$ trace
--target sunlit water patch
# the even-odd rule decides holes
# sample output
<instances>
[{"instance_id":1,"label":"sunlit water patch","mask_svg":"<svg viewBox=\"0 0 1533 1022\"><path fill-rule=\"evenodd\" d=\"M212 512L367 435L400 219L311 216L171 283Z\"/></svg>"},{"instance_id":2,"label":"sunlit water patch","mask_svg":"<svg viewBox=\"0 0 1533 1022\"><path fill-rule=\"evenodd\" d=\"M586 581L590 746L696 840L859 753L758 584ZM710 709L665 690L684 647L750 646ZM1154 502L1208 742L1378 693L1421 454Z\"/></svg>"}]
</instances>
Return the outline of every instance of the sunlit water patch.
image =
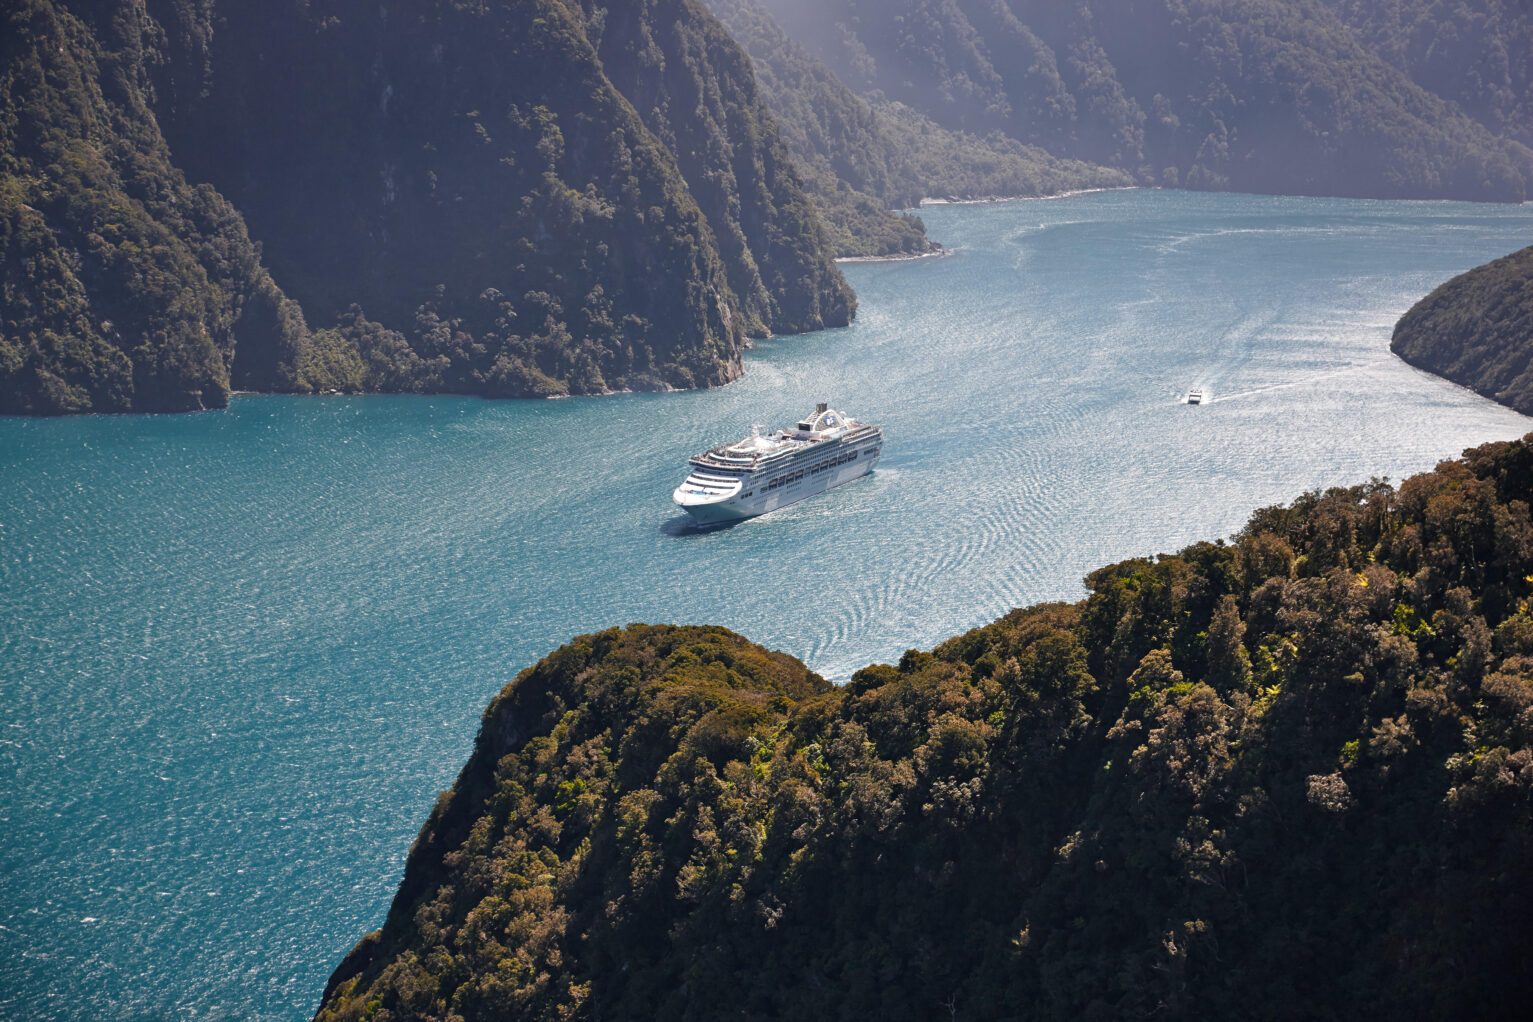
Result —
<instances>
[{"instance_id":1,"label":"sunlit water patch","mask_svg":"<svg viewBox=\"0 0 1533 1022\"><path fill-rule=\"evenodd\" d=\"M416 828L466 757L483 703L518 670L576 633L636 621L717 622L801 657L833 679L984 622L1021 603L1080 597L1083 573L1108 561L1233 532L1252 509L1312 488L1420 471L1471 444L1528 433L1532 421L1398 362L1386 347L1395 318L1445 277L1527 244L1533 208L1118 192L1054 201L926 209L929 230L955 250L946 259L848 266L862 309L853 328L759 344L740 383L710 392L522 404L447 398L238 398L228 411L195 415L0 421L0 1018L297 1019L311 1015L327 973L360 935L380 924ZM799 418L818 399L886 427L886 452L875 475L736 528L695 533L667 499L697 448ZM1180 401L1192 386L1212 393L1199 408Z\"/></svg>"}]
</instances>

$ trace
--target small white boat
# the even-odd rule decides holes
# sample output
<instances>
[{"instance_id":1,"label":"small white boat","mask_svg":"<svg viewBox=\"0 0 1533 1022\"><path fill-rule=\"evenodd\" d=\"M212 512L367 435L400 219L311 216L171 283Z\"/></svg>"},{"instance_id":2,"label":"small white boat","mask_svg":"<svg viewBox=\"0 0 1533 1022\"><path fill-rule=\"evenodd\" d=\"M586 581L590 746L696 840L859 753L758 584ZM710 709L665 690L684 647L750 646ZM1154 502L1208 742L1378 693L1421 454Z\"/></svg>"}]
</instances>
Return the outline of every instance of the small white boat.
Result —
<instances>
[{"instance_id":1,"label":"small white boat","mask_svg":"<svg viewBox=\"0 0 1533 1022\"><path fill-rule=\"evenodd\" d=\"M1210 394L1202 388L1194 388L1189 391L1186 398L1186 403L1190 405L1197 405L1208 402Z\"/></svg>"}]
</instances>

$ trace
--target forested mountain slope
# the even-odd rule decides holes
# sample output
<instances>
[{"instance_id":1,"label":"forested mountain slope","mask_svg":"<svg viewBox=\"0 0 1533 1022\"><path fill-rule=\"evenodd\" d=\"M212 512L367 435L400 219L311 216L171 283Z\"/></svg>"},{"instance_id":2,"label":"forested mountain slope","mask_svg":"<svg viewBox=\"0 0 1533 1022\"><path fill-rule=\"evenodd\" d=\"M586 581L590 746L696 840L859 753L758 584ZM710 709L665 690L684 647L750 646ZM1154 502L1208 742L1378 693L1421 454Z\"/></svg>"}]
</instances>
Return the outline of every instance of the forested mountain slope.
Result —
<instances>
[{"instance_id":1,"label":"forested mountain slope","mask_svg":"<svg viewBox=\"0 0 1533 1022\"><path fill-rule=\"evenodd\" d=\"M126 410L223 404L229 389L439 391L521 396L716 385L739 375L746 333L805 331L848 323L856 306L738 47L696 0L542 1L492 5L416 0L381 5L361 0L26 0L8 16L3 181L7 303L0 335L0 411Z\"/></svg>"},{"instance_id":2,"label":"forested mountain slope","mask_svg":"<svg viewBox=\"0 0 1533 1022\"><path fill-rule=\"evenodd\" d=\"M633 627L581 637L520 674L488 707L470 760L423 827L383 930L364 938L333 975L319 1019L984 1018L1506 1017L1521 1012L1533 988L1533 435L1518 442L1487 444L1395 488L1377 481L1258 511L1235 539L1109 566L1090 574L1085 601L1027 608L892 665L870 665L834 689L793 661L718 628Z\"/></svg>"},{"instance_id":3,"label":"forested mountain slope","mask_svg":"<svg viewBox=\"0 0 1533 1022\"><path fill-rule=\"evenodd\" d=\"M211 40L178 53L179 77L205 76L167 120L167 135L192 172L217 183L246 214L274 269L317 322L330 322L354 304L405 339L426 365L411 370L421 387L498 394L717 384L737 375L744 331L809 329L848 322L853 303L757 99L738 50L693 2L582 4L567 0L485 5L418 0L381 6L364 0L219 1Z\"/></svg>"},{"instance_id":4,"label":"forested mountain slope","mask_svg":"<svg viewBox=\"0 0 1533 1022\"><path fill-rule=\"evenodd\" d=\"M856 95L801 45L787 36L758 0L708 0L708 4L754 61L757 81L803 174L807 189L831 227L838 255L883 255L923 250L924 231L915 217L896 217L887 210L917 206L923 197L979 198L1047 195L1075 189L1129 185L1133 177L1121 171L1061 158L995 133L986 137L945 129L907 105Z\"/></svg>"},{"instance_id":5,"label":"forested mountain slope","mask_svg":"<svg viewBox=\"0 0 1533 1022\"><path fill-rule=\"evenodd\" d=\"M1329 4L1372 50L1427 90L1456 103L1493 132L1533 147L1533 5L1524 0L1477 0L1471 3L1454 0L1327 0Z\"/></svg>"},{"instance_id":6,"label":"forested mountain slope","mask_svg":"<svg viewBox=\"0 0 1533 1022\"><path fill-rule=\"evenodd\" d=\"M798 332L848 324L854 307L852 294L833 265L824 232L801 186L772 116L756 88L748 57L698 0L618 0L604 4L583 0L590 35L597 44L604 71L661 142L676 156L678 167L708 219L751 334L765 331Z\"/></svg>"},{"instance_id":7,"label":"forested mountain slope","mask_svg":"<svg viewBox=\"0 0 1533 1022\"><path fill-rule=\"evenodd\" d=\"M1410 309L1396 325L1390 348L1409 363L1442 376L1529 415L1533 415L1533 246L1469 271L1444 283Z\"/></svg>"},{"instance_id":8,"label":"forested mountain slope","mask_svg":"<svg viewBox=\"0 0 1533 1022\"><path fill-rule=\"evenodd\" d=\"M784 28L858 93L881 94L925 112L945 127L983 133L997 130L1063 155L1124 168L1146 183L1268 192L1387 197L1435 197L1519 201L1533 191L1533 153L1494 132L1517 123L1524 98L1486 86L1486 108L1504 111L1494 131L1420 84L1452 76L1425 58L1412 66L1417 80L1379 55L1338 14L1339 0L1152 0L1133 4L1090 0L761 0ZM1449 99L1466 98L1478 88L1473 70L1464 70ZM1480 51L1478 40L1467 40L1452 59L1455 68ZM1522 72L1509 72L1496 81L1520 81ZM1391 34L1381 26L1372 39Z\"/></svg>"},{"instance_id":9,"label":"forested mountain slope","mask_svg":"<svg viewBox=\"0 0 1533 1022\"><path fill-rule=\"evenodd\" d=\"M256 379L288 390L305 385L296 365L307 339L301 312L272 282L237 212L211 187L191 185L173 162L145 100L142 25L132 17L104 17L93 26L48 0L16 0L0 17L0 413L55 414L86 411L172 411L224 405L232 388Z\"/></svg>"}]
</instances>

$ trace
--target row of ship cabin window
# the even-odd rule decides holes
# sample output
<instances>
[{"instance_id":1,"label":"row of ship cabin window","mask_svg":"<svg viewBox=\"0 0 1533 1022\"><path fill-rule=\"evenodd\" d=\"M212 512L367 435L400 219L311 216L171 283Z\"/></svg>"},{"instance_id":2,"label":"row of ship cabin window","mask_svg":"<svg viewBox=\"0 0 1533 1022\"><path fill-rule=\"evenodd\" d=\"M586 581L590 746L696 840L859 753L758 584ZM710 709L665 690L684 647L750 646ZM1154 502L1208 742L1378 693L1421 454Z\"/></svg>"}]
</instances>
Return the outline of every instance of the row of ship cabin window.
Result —
<instances>
[{"instance_id":1,"label":"row of ship cabin window","mask_svg":"<svg viewBox=\"0 0 1533 1022\"><path fill-rule=\"evenodd\" d=\"M845 452L837 458L821 462L807 470L813 474L846 462L856 459L859 455L858 451ZM793 474L783 476L773 480L767 485L766 489L778 488L803 478L804 469Z\"/></svg>"}]
</instances>

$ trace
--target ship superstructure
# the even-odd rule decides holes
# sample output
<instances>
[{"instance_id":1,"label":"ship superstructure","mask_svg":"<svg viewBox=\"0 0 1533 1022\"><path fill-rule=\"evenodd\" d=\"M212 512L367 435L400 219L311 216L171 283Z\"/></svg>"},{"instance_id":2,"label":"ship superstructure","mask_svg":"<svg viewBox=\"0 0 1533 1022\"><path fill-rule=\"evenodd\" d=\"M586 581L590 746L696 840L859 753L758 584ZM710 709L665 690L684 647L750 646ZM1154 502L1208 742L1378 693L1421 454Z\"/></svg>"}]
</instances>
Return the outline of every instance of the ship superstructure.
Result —
<instances>
[{"instance_id":1,"label":"ship superstructure","mask_svg":"<svg viewBox=\"0 0 1533 1022\"><path fill-rule=\"evenodd\" d=\"M812 416L790 428L764 434L759 426L740 441L715 447L689 459L690 473L673 494L673 501L700 523L718 523L756 516L855 479L874 469L884 440L881 427L856 421L820 402Z\"/></svg>"}]
</instances>

